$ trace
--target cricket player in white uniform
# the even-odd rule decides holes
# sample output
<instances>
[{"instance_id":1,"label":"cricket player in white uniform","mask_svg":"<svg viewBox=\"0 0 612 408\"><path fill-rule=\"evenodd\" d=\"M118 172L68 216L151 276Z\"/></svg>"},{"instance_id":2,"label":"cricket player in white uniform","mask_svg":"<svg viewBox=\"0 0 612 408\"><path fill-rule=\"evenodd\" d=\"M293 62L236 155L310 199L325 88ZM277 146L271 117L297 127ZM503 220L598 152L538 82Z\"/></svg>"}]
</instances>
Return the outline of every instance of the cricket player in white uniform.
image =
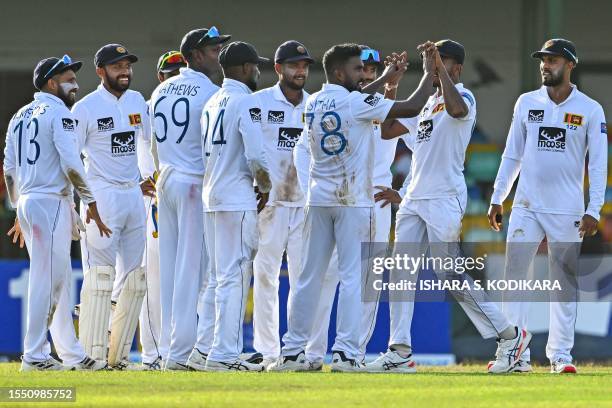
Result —
<instances>
[{"instance_id":1,"label":"cricket player in white uniform","mask_svg":"<svg viewBox=\"0 0 612 408\"><path fill-rule=\"evenodd\" d=\"M30 258L27 315L21 371L46 370L99 370L107 366L105 361L96 361L88 356L75 335L70 300L71 275L70 252L71 239L78 238L78 214L74 211L73 186L87 209L87 223L92 218L98 227L95 233L108 236L111 232L100 219L95 199L86 180L85 173L78 151L75 120L69 108L74 103L78 87L75 74L83 65L66 55L61 59L51 57L40 61L34 69L33 84L40 92L35 93L33 101L19 110L10 121L7 133L3 167L5 181L11 203L18 211L17 219L9 234L14 234L13 243L19 238L21 248L25 241ZM50 330L59 357L63 360L63 365L49 355L51 350L47 337Z\"/></svg>"},{"instance_id":2,"label":"cricket player in white uniform","mask_svg":"<svg viewBox=\"0 0 612 408\"><path fill-rule=\"evenodd\" d=\"M530 265L543 238L547 239L551 269L551 279L559 279L563 271L556 267L555 258L568 265L575 263L583 237L595 234L605 193L608 155L606 122L601 105L581 92L570 82L571 72L579 61L574 44L565 39L551 39L545 43L540 51L533 53L532 57L539 58L543 86L538 90L522 94L516 103L506 145L496 180L488 220L495 231L501 230L502 203L507 197L516 178L521 175L515 195L508 229L505 273L507 279L526 279ZM572 363L571 351L574 343L574 330L577 313L576 300L550 301L550 326L546 354L551 363L551 373L576 373L576 368ZM512 323L521 326L527 326L528 302L504 302L502 308ZM585 211L583 187L586 153L588 152L589 201ZM512 371L531 371L528 349ZM575 254L575 259L565 259L563 253ZM568 245L577 246L576 251L568 251ZM564 292L573 292L574 288L564 288Z\"/></svg>"},{"instance_id":3,"label":"cricket player in white uniform","mask_svg":"<svg viewBox=\"0 0 612 408\"><path fill-rule=\"evenodd\" d=\"M154 187L150 180L144 180L140 186L140 174L137 161L136 142L138 138L150 139L150 127L147 118L147 104L140 93L129 89L132 72L131 64L137 61L137 57L131 54L120 44L108 44L97 51L94 60L97 75L102 79L96 91L87 95L73 107L73 114L78 122L77 131L81 148L84 155L87 178L101 207L101 217L115 233L110 237L99 237L87 227L81 246L84 272L79 321L79 336L87 352L97 359L107 359L108 324L111 311L111 297L117 303L112 317L108 356L109 366L118 369L127 368L129 352L136 329L146 286L145 270L141 265L145 247L146 215L143 204L143 194L152 195ZM121 263L121 275L116 274L116 264Z\"/></svg>"},{"instance_id":4,"label":"cricket player in white uniform","mask_svg":"<svg viewBox=\"0 0 612 408\"><path fill-rule=\"evenodd\" d=\"M438 89L428 100L418 118L406 121L400 120L388 124L392 127L383 131L383 138L393 137L407 132L416 133L415 138L411 145L413 151L410 182L397 214L395 239L396 252L409 252L409 256L416 258L427 252L428 245L433 258L458 257L457 252L462 219L467 201L466 186L462 171L466 151L476 119L475 97L459 81L465 56L463 45L451 40L443 40L436 43L436 49L434 87ZM489 371L493 373L506 372L516 363L531 339L531 334L510 324L503 314L495 305L473 290L454 290L450 293L457 298L461 306L484 338L498 337L497 359ZM367 372L390 372L411 373L416 372L416 366L412 358L410 327L415 303L412 298L401 301L390 301L391 329L388 351L366 366ZM450 279L444 272L436 270L441 279ZM411 247L405 251L401 247L401 243ZM410 278L418 279L417 270ZM467 276L460 279L470 280Z\"/></svg>"},{"instance_id":5,"label":"cricket player in white uniform","mask_svg":"<svg viewBox=\"0 0 612 408\"><path fill-rule=\"evenodd\" d=\"M279 314L279 276L283 253L287 253L289 282L291 288L300 269L301 259L302 233L304 216L304 195L298 183L297 172L293 162L292 154L303 128L303 114L306 100L309 95L303 90L308 74L310 64L314 62L304 45L296 41L287 41L279 46L275 54L275 68L279 81L275 86L253 93L259 110L252 112L255 116L259 115L262 139L270 172L272 187L267 204L258 216L259 246L254 262L254 308L253 315L254 337L253 347L262 354L264 367L277 360L280 355Z\"/></svg>"},{"instance_id":6,"label":"cricket player in white uniform","mask_svg":"<svg viewBox=\"0 0 612 408\"><path fill-rule=\"evenodd\" d=\"M139 336L142 348L142 364L148 370L160 370L162 361L161 356L167 354L168 344L160 344L161 321L160 280L159 262L158 215L158 206L156 198L144 196L144 202L147 219L145 252L142 265L145 269L147 289L144 299L139 319ZM157 76L160 83L179 74L179 69L185 67L186 63L180 51L169 51L160 56L157 66ZM157 174L155 164L151 152L151 141L140 137L137 141L137 150L138 164L142 179L157 179ZM151 114L149 105L149 115Z\"/></svg>"},{"instance_id":7,"label":"cricket player in white uniform","mask_svg":"<svg viewBox=\"0 0 612 408\"><path fill-rule=\"evenodd\" d=\"M251 94L256 88L259 75L258 63L269 60L259 57L253 45L242 42L232 42L221 51L219 58L225 77L221 89L207 102L202 115L202 130L206 170L204 178L203 197L205 216L205 231L211 274L206 292L207 297L214 294L215 316L214 338L210 350L199 350L207 356L205 367L206 371L263 371L263 365L244 361L239 358L242 348L242 331L246 302L257 245L257 209L262 210L271 187L269 172L260 135L261 118L256 100ZM262 199L258 203L253 187L255 179Z\"/></svg>"},{"instance_id":8,"label":"cricket player in white uniform","mask_svg":"<svg viewBox=\"0 0 612 408\"><path fill-rule=\"evenodd\" d=\"M327 351L329 321L336 290L339 280L337 251L334 251L325 277L316 319L320 323L316 325L306 349L306 356L314 368L322 368L323 360ZM384 140L381 136L381 123L374 121L371 128L374 133L375 147L373 182L376 191L385 191L391 187L392 175L390 168L394 160L397 143L396 139ZM358 360L363 361L365 357L366 347L373 333L375 327L378 308L378 302L370 301L362 303L361 335L359 346L360 352ZM384 206L383 201L374 205L374 243L388 243L391 224L391 206ZM367 46L361 45L362 51L361 58L364 64L364 79L363 84L367 85L374 81L378 75L378 70L383 64L379 52ZM398 82L396 83L385 83L385 99L395 99ZM394 53L386 59L394 64L399 57L405 65L406 53L398 54ZM308 154L305 143L300 143L296 155ZM307 186L307 178L308 166L304 165L306 176L304 180ZM310 156L305 159L296 158L298 162L302 160L309 162ZM386 253L372 255L385 257Z\"/></svg>"},{"instance_id":9,"label":"cricket player in white uniform","mask_svg":"<svg viewBox=\"0 0 612 408\"><path fill-rule=\"evenodd\" d=\"M187 67L180 69L180 74L165 81L156 88L150 100L151 118L160 170L157 182L159 210L159 224L162 316L161 333L161 344L169 343L167 355L163 356L165 370L188 370L188 360L196 342L198 323L197 313L200 285L204 277L206 261L202 199L202 183L205 167L202 155L201 126L200 119L204 105L219 88L208 77L220 69L217 58L223 43L229 40L230 36L226 35L221 36L215 27L192 30L183 37L180 50L187 62Z\"/></svg>"},{"instance_id":10,"label":"cricket player in white uniform","mask_svg":"<svg viewBox=\"0 0 612 408\"><path fill-rule=\"evenodd\" d=\"M283 337L282 357L268 369L272 371L303 371L315 369L305 357L305 349L315 326L315 311L318 306L324 277L334 248L337 247L340 285L336 342L333 347L332 371L362 371L362 365L359 359L360 325L362 312L361 291L361 243L373 240L373 212L374 192L372 180L375 148L372 121L382 122L387 118L416 116L426 101L432 85L432 71L427 70L418 88L408 100L396 102L384 98L379 94L362 93L363 71L362 50L358 44L335 45L325 53L323 60L327 81L322 90L311 95L306 104L304 136L308 140L311 157L309 183L307 197L302 257L302 270L294 287L289 306L288 331ZM391 78L401 74L399 64L389 65L382 76L363 90L376 90ZM427 61L431 62L435 48L432 42L421 46L427 50Z\"/></svg>"}]
</instances>

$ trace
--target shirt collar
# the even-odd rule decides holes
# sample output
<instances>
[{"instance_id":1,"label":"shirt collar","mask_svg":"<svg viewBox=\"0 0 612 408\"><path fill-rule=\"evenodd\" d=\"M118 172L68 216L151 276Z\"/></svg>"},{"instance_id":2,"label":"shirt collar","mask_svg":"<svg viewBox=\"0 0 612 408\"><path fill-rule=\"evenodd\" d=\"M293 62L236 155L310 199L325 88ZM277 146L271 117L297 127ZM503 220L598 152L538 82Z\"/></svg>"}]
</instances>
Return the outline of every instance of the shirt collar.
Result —
<instances>
[{"instance_id":1,"label":"shirt collar","mask_svg":"<svg viewBox=\"0 0 612 408\"><path fill-rule=\"evenodd\" d=\"M222 85L222 88L227 89L239 90L243 93L247 93L248 94L252 93L251 89L245 84L239 81L232 79L228 78L224 78Z\"/></svg>"},{"instance_id":2,"label":"shirt collar","mask_svg":"<svg viewBox=\"0 0 612 408\"><path fill-rule=\"evenodd\" d=\"M37 100L45 100L58 104L65 105L64 101L63 101L58 97L50 93L40 91L42 92L36 92L34 95L34 99Z\"/></svg>"},{"instance_id":3,"label":"shirt collar","mask_svg":"<svg viewBox=\"0 0 612 408\"><path fill-rule=\"evenodd\" d=\"M543 85L540 89L540 92L544 98L545 98L552 104L558 106L564 105L566 103L570 101L570 100L578 95L579 91L576 85L575 84L571 84L572 90L567 98L562 102L558 104L557 104L552 100L548 94L547 89L547 87Z\"/></svg>"},{"instance_id":4,"label":"shirt collar","mask_svg":"<svg viewBox=\"0 0 612 408\"><path fill-rule=\"evenodd\" d=\"M179 70L180 74L184 76L193 76L200 77L208 81L209 82L211 82L209 78L203 73L198 71L196 71L188 67L181 67Z\"/></svg>"},{"instance_id":5,"label":"shirt collar","mask_svg":"<svg viewBox=\"0 0 612 408\"><path fill-rule=\"evenodd\" d=\"M102 83L100 83L97 88L97 89L101 96L110 101L115 102L121 101L128 91L127 89L119 98L118 98L107 90Z\"/></svg>"},{"instance_id":6,"label":"shirt collar","mask_svg":"<svg viewBox=\"0 0 612 408\"><path fill-rule=\"evenodd\" d=\"M324 83L322 89L322 90L327 91L342 91L345 93L351 93L345 87L340 85L328 83Z\"/></svg>"},{"instance_id":7,"label":"shirt collar","mask_svg":"<svg viewBox=\"0 0 612 408\"><path fill-rule=\"evenodd\" d=\"M289 102L282 91L278 82L277 84L272 87L272 90L273 98L278 101L286 103L294 107L293 103ZM306 94L304 90L302 90L302 99L299 105L296 106L301 106L305 104L305 101L307 98Z\"/></svg>"}]
</instances>

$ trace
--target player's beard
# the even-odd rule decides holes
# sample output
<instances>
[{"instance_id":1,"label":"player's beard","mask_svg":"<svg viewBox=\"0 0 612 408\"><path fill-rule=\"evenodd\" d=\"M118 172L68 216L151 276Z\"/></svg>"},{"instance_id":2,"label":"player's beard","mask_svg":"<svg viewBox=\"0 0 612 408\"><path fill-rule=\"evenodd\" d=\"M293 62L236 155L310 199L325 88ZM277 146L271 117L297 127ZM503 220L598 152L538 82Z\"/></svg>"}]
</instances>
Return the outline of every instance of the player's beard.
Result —
<instances>
[{"instance_id":1,"label":"player's beard","mask_svg":"<svg viewBox=\"0 0 612 408\"><path fill-rule=\"evenodd\" d=\"M73 84L64 82L66 83L60 83L58 89L58 96L65 104L69 109L73 106L76 100L76 93L79 89L78 85Z\"/></svg>"},{"instance_id":2,"label":"player's beard","mask_svg":"<svg viewBox=\"0 0 612 408\"><path fill-rule=\"evenodd\" d=\"M563 83L563 70L559 70L558 72L550 71L548 71L550 77L546 78L542 75L542 82L544 86L548 86L553 87L557 86Z\"/></svg>"},{"instance_id":3,"label":"player's beard","mask_svg":"<svg viewBox=\"0 0 612 408\"><path fill-rule=\"evenodd\" d=\"M305 80L300 84L293 81L288 80L284 80L283 83L283 85L290 89L294 90L299 91L303 90L305 84Z\"/></svg>"},{"instance_id":4,"label":"player's beard","mask_svg":"<svg viewBox=\"0 0 612 408\"><path fill-rule=\"evenodd\" d=\"M108 87L117 92L123 93L124 92L129 88L131 81L131 76L129 75L122 75L115 78L111 78L108 74L109 73L105 73L106 81ZM122 77L126 77L128 78L128 82L124 85L119 82L119 77L124 78Z\"/></svg>"},{"instance_id":5,"label":"player's beard","mask_svg":"<svg viewBox=\"0 0 612 408\"><path fill-rule=\"evenodd\" d=\"M361 80L355 82L350 80L351 79L347 79L343 84L343 85L349 92L356 91L361 92L362 88L362 85L363 81Z\"/></svg>"}]
</instances>

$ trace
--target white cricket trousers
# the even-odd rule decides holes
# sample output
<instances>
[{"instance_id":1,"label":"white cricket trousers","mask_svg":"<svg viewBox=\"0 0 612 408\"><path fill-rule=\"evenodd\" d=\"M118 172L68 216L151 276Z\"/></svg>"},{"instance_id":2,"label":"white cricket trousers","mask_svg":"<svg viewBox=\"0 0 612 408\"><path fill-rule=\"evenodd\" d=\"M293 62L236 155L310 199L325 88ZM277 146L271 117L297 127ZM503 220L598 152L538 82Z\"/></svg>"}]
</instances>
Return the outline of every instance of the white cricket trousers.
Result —
<instances>
[{"instance_id":1,"label":"white cricket trousers","mask_svg":"<svg viewBox=\"0 0 612 408\"><path fill-rule=\"evenodd\" d=\"M302 243L302 234L304 219L304 207L269 206L264 208L258 216L257 224L259 233L259 246L254 262L254 310L253 315L254 337L254 349L263 354L264 359L277 359L280 355L279 314L279 277L283 254L286 250L287 256L290 289L289 296L291 296L295 282L300 270Z\"/></svg>"},{"instance_id":2,"label":"white cricket trousers","mask_svg":"<svg viewBox=\"0 0 612 408\"><path fill-rule=\"evenodd\" d=\"M197 307L201 276L206 261L203 226L202 185L202 178L173 171L168 177L165 183L158 192L159 206L159 229L161 300L161 331L160 342L163 348L168 343L167 355L162 355L163 359L185 364L196 342L197 330Z\"/></svg>"},{"instance_id":3,"label":"white cricket trousers","mask_svg":"<svg viewBox=\"0 0 612 408\"><path fill-rule=\"evenodd\" d=\"M208 360L219 362L233 362L238 359L243 347L243 322L255 255L257 250L257 213L253 210L247 211L218 211L205 213L205 224L210 260L210 275L205 297L209 299L214 298L215 321L214 328L214 336L210 348L205 344L198 343L198 349L202 352L208 354ZM207 335L200 340L205 343ZM204 327L201 332L206 332Z\"/></svg>"},{"instance_id":4,"label":"white cricket trousers","mask_svg":"<svg viewBox=\"0 0 612 408\"><path fill-rule=\"evenodd\" d=\"M313 328L318 325L316 311L320 302L324 279L334 248L338 250L338 272L340 284L338 303L337 324L337 333L333 350L344 352L347 357L355 359L359 357L360 327L362 313L361 290L361 242L370 242L374 232L373 209L356 207L320 207L306 206L305 213L302 253L302 269L294 286L288 309L288 331L283 337L284 346L281 353L286 356L293 355L305 350L313 332Z\"/></svg>"},{"instance_id":5,"label":"white cricket trousers","mask_svg":"<svg viewBox=\"0 0 612 408\"><path fill-rule=\"evenodd\" d=\"M538 248L544 237L547 238L551 279L557 279L554 274L563 273L561 269L555 267L554 259L562 258L566 252L567 245L554 245L561 243L582 243L578 230L581 216L539 213L522 208L513 208L510 217L507 238L505 277L512 279L527 279L527 275L533 261ZM568 361L572 361L571 351L574 344L574 329L577 316L577 305L576 301L560 302L551 301L549 305L550 312L549 333L546 349L546 355L551 362L561 359ZM510 322L521 327L528 327L528 318L529 302L502 302L502 309L508 318ZM531 350L527 349L521 357L529 362ZM566 264L576 262L575 258L562 262Z\"/></svg>"},{"instance_id":6,"label":"white cricket trousers","mask_svg":"<svg viewBox=\"0 0 612 408\"><path fill-rule=\"evenodd\" d=\"M466 196L460 198L456 197L416 200L409 200L404 208L404 213L398 214L396 219L395 252L402 254L407 253L401 248L401 243L409 243L408 255L412 257L419 257L426 253L429 246L431 257L454 257L458 256L456 249L460 237L461 223L466 201ZM509 327L510 323L496 305L486 299L483 293L471 290L449 291L455 297L483 338L499 337L499 333ZM414 302L410 300L390 302L390 335L389 346L403 344L411 347L411 325L414 308ZM410 275L406 274L408 279L417 280L418 274ZM471 279L466 274L463 279ZM441 272L436 270L437 275Z\"/></svg>"},{"instance_id":7,"label":"white cricket trousers","mask_svg":"<svg viewBox=\"0 0 612 408\"><path fill-rule=\"evenodd\" d=\"M324 278L320 301L317 309L315 323L311 337L306 348L306 355L309 361L322 362L327 352L329 323L337 286L339 281L337 251L334 249L330 263ZM361 328L358 360L364 360L366 352L366 347L374 331L379 302L368 301L370 302L362 302ZM374 208L374 243L388 243L391 225L391 204L381 208L382 202L377 202ZM383 256L386 254L375 254L372 256Z\"/></svg>"},{"instance_id":8,"label":"white cricket trousers","mask_svg":"<svg viewBox=\"0 0 612 408\"><path fill-rule=\"evenodd\" d=\"M71 231L72 225L71 213L72 209L70 199L49 194L30 194L19 197L17 214L30 258L28 289L27 314L24 343L24 360L31 363L49 359L51 350L47 335L49 329L59 356L65 365L73 365L83 360L86 355L82 346L77 340L72 319L72 305L70 301L71 279L72 272L70 258Z\"/></svg>"}]
</instances>

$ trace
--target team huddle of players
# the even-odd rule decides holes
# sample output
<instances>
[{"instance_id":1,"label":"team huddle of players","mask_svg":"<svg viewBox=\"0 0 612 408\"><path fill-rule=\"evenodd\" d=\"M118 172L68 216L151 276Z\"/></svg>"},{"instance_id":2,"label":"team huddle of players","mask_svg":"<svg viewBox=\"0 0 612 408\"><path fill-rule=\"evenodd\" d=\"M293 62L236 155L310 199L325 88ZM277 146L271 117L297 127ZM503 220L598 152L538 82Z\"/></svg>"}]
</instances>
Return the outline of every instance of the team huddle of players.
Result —
<instances>
[{"instance_id":1,"label":"team huddle of players","mask_svg":"<svg viewBox=\"0 0 612 408\"><path fill-rule=\"evenodd\" d=\"M397 86L408 66L406 53L394 53L384 59L372 48L355 44L334 45L322 59L327 82L312 96L303 91L313 59L304 45L294 40L280 44L273 59L278 84L256 92L262 59L251 44L231 40L214 27L188 31L179 48L161 55L157 68L160 83L147 103L141 94L129 89L135 56L120 44L109 44L97 51L94 61L101 84L76 104L78 63L67 56L42 60L34 70L35 99L14 115L7 131L4 171L11 201L19 213L11 233L26 243L31 263L22 370L98 369L232 371L314 371L322 369L332 303L339 284L336 338L332 350L332 372L415 372L410 331L414 302L390 302L391 328L388 351L373 361L365 363L366 347L375 326L378 302L362 302L361 243L390 241L391 203L399 204L394 241L401 243L458 243L467 197L462 165L476 118L476 97L459 82L465 56L464 46L454 41L425 42L416 49L423 59L423 78L407 100L395 101ZM526 230L522 236L508 234L508 241L534 244L532 257L545 234L549 241L577 242L595 232L605 189L607 146L603 109L568 81L578 60L572 42L553 38L532 56L541 59L543 88L519 97L488 215L493 229L501 228L501 206L519 173L534 177L520 177L509 227ZM467 290L452 292L484 338L497 338L498 350L487 370L492 373L530 371L528 348L530 340L524 308L500 310L481 294ZM576 302L551 303L551 329L547 350L552 372L576 372L571 359ZM79 338L74 333L70 295L70 239L81 240L84 275L79 312ZM391 189L391 169L399 136L412 151L411 172L400 192ZM279 271L286 252L290 286L287 333L279 339ZM251 277L254 281L254 355L243 355L243 321ZM138 326L142 348L142 365L129 363L129 351ZM589 153L589 204L585 213L582 182L587 149ZM456 256L451 245L430 245L432 256ZM557 184L539 180L535 173L565 173ZM523 257L509 257L506 268L529 268ZM49 330L61 363L50 356ZM80 216L74 209L73 190L80 196ZM537 143L548 136L554 147ZM554 143L562 134L565 144ZM566 196L562 203L551 197Z\"/></svg>"}]
</instances>

